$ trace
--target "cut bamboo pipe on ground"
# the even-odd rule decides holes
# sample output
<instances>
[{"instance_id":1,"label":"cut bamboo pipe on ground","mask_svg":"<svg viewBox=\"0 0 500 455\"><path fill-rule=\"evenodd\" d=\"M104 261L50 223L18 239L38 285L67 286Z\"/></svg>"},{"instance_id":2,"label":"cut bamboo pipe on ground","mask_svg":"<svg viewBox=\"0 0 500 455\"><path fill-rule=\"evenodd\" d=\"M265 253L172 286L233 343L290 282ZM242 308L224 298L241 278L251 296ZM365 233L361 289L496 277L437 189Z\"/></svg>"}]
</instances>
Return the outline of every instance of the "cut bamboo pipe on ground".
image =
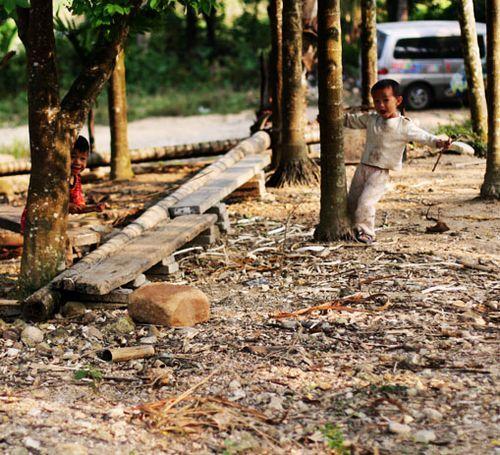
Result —
<instances>
[{"instance_id":1,"label":"cut bamboo pipe on ground","mask_svg":"<svg viewBox=\"0 0 500 455\"><path fill-rule=\"evenodd\" d=\"M138 346L129 347L110 349L106 349L101 352L99 356L102 360L113 362L118 362L127 361L135 359L139 359L149 357L155 355L155 350L153 346L149 345L142 345Z\"/></svg>"},{"instance_id":2,"label":"cut bamboo pipe on ground","mask_svg":"<svg viewBox=\"0 0 500 455\"><path fill-rule=\"evenodd\" d=\"M169 218L169 208L214 178L220 173L240 160L247 155L262 153L269 149L271 142L269 134L263 131L259 131L239 144L215 162L203 169L187 182L181 186L175 191L144 212L140 217L126 227L111 239L83 258L72 267L64 271L45 286L27 298L23 303L23 313L26 318L36 320L45 320L57 310L60 300L60 293L56 288L63 287L67 290L71 290L71 284L74 279L87 271L90 267L123 248L126 243L139 236L145 231L154 227L159 223Z\"/></svg>"}]
</instances>

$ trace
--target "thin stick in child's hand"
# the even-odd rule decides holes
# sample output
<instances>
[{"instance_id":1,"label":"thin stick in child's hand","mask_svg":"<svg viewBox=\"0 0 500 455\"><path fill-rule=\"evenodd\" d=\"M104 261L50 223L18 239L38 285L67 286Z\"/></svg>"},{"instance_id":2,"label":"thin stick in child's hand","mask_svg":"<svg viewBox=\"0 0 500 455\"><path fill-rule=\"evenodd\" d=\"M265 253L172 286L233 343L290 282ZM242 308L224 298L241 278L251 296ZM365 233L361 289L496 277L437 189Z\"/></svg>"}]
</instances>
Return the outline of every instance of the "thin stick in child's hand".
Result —
<instances>
[{"instance_id":1,"label":"thin stick in child's hand","mask_svg":"<svg viewBox=\"0 0 500 455\"><path fill-rule=\"evenodd\" d=\"M432 169L432 172L434 172L437 167L442 155L444 151L444 149L441 149L439 152L438 157Z\"/></svg>"}]
</instances>

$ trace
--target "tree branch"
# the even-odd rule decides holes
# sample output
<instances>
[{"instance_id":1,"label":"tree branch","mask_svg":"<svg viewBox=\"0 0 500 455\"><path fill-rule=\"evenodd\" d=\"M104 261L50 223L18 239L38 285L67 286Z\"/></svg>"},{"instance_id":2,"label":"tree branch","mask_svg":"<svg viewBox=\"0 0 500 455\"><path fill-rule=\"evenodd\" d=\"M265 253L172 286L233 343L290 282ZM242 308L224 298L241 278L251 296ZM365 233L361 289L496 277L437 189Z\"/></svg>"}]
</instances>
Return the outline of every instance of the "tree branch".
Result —
<instances>
[{"instance_id":1,"label":"tree branch","mask_svg":"<svg viewBox=\"0 0 500 455\"><path fill-rule=\"evenodd\" d=\"M27 34L29 26L29 8L23 8L17 7L17 17L15 20L18 30L18 35L24 46L26 47Z\"/></svg>"},{"instance_id":2,"label":"tree branch","mask_svg":"<svg viewBox=\"0 0 500 455\"><path fill-rule=\"evenodd\" d=\"M129 24L132 16L136 14L140 7L141 1L135 0L133 10L129 15L120 17L110 31L111 38L106 37L104 30L100 33L92 51L88 55L83 69L72 85L61 104L61 115L65 120L65 125L74 130L79 130L84 122L86 117L96 98L109 78L115 65L117 55L123 47L129 31Z\"/></svg>"}]
</instances>

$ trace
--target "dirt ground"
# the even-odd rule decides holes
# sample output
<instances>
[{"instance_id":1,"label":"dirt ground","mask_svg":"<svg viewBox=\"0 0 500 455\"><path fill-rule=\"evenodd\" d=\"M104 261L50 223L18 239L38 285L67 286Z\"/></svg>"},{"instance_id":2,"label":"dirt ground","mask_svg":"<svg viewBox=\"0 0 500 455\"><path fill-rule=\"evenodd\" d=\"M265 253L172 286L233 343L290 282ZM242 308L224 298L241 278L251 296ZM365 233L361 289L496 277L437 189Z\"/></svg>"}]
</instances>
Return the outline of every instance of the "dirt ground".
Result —
<instances>
[{"instance_id":1,"label":"dirt ground","mask_svg":"<svg viewBox=\"0 0 500 455\"><path fill-rule=\"evenodd\" d=\"M265 200L232 201L229 208L233 231L208 249L189 251L178 257L182 272L170 281L195 285L209 296L212 307L211 321L193 328L173 329L143 325L131 326L124 309L87 311L84 315L35 324L43 333L44 341L31 347L14 339L0 339L0 452L10 454L290 453L423 454L487 454L500 452L498 428L498 328L500 292L499 203L476 200L484 172L484 161L473 157L444 156L435 174L431 172L435 158L409 160L403 172L393 175L391 189L378 207L378 242L369 247L354 243L317 244L310 240L319 215L319 188L271 190ZM85 186L86 195L108 195L112 210L139 209L164 195L199 167L193 166L171 167L143 173L118 191L110 182L99 182ZM151 358L114 364L101 361L95 354L104 347L129 346L152 341L158 354ZM0 260L0 299L12 292L20 259ZM290 317L278 317L280 312L288 312L323 304L333 304L335 309ZM426 228L436 223L425 218L426 212L450 226L448 232L428 234ZM23 326L23 321L0 322L3 332ZM355 169L348 167L349 179Z\"/></svg>"}]
</instances>

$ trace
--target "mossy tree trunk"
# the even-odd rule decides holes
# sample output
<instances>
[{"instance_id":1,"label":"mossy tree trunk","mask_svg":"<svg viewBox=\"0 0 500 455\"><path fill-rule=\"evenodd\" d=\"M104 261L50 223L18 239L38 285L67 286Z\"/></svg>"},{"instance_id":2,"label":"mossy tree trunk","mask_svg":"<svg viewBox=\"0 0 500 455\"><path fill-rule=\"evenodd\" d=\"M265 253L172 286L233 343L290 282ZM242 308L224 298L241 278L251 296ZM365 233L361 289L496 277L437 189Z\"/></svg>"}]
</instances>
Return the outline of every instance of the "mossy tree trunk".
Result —
<instances>
[{"instance_id":1,"label":"mossy tree trunk","mask_svg":"<svg viewBox=\"0 0 500 455\"><path fill-rule=\"evenodd\" d=\"M342 48L340 17L340 0L318 0L318 56L320 139L321 147L321 196L320 221L314 235L315 239L322 241L332 241L351 237L351 224L347 207L347 194L346 175L343 144L343 125L344 113L343 109Z\"/></svg>"},{"instance_id":2,"label":"mossy tree trunk","mask_svg":"<svg viewBox=\"0 0 500 455\"><path fill-rule=\"evenodd\" d=\"M282 11L283 5L282 0L271 0L268 11L271 33L271 65L272 105L272 161L271 165L274 170L277 166L279 161L279 145L281 141L282 117L282 88L283 84L282 71L283 64L282 51Z\"/></svg>"},{"instance_id":3,"label":"mossy tree trunk","mask_svg":"<svg viewBox=\"0 0 500 455\"><path fill-rule=\"evenodd\" d=\"M408 21L409 17L409 11L410 9L409 0L387 0L387 8L390 22Z\"/></svg>"},{"instance_id":4,"label":"mossy tree trunk","mask_svg":"<svg viewBox=\"0 0 500 455\"><path fill-rule=\"evenodd\" d=\"M59 98L59 84L56 68L56 52L54 35L52 2L44 0L32 0L29 8L18 8L16 20L19 35L26 49L27 57L29 126L32 169L28 193L26 227L24 234L24 244L19 281L22 293L28 294L46 284L65 267L68 190L70 171L70 151L92 105L112 72L116 56L128 32L128 17L124 16L117 20L110 40L102 33L97 37L95 46L84 67L63 99Z\"/></svg>"},{"instance_id":5,"label":"mossy tree trunk","mask_svg":"<svg viewBox=\"0 0 500 455\"><path fill-rule=\"evenodd\" d=\"M488 145L486 170L484 182L481 188L481 196L485 198L491 198L500 199L500 6L498 0L487 0L486 21L487 19L487 69L488 79L487 83L488 117Z\"/></svg>"},{"instance_id":6,"label":"mossy tree trunk","mask_svg":"<svg viewBox=\"0 0 500 455\"><path fill-rule=\"evenodd\" d=\"M116 59L116 64L109 81L108 90L108 104L111 139L111 178L114 180L127 180L132 178L133 174L128 142L127 106L126 89L125 53L123 49L118 55Z\"/></svg>"},{"instance_id":7,"label":"mossy tree trunk","mask_svg":"<svg viewBox=\"0 0 500 455\"><path fill-rule=\"evenodd\" d=\"M481 59L478 45L473 0L458 0L459 13L459 17L464 55L464 61L468 87L468 93L472 124L473 131L480 136L485 143L487 142L487 109Z\"/></svg>"},{"instance_id":8,"label":"mossy tree trunk","mask_svg":"<svg viewBox=\"0 0 500 455\"><path fill-rule=\"evenodd\" d=\"M282 28L283 38L283 87L282 110L282 124L281 141L278 166L268 184L271 186L280 187L291 185L312 185L318 182L319 172L317 165L308 157L304 134L305 93L302 83L302 39L301 4L299 0L283 0L283 24Z\"/></svg>"},{"instance_id":9,"label":"mossy tree trunk","mask_svg":"<svg viewBox=\"0 0 500 455\"><path fill-rule=\"evenodd\" d=\"M365 106L372 106L373 102L370 91L371 87L377 82L377 43L376 20L376 0L362 0L361 4L362 14L361 48L362 84L362 104Z\"/></svg>"}]
</instances>

